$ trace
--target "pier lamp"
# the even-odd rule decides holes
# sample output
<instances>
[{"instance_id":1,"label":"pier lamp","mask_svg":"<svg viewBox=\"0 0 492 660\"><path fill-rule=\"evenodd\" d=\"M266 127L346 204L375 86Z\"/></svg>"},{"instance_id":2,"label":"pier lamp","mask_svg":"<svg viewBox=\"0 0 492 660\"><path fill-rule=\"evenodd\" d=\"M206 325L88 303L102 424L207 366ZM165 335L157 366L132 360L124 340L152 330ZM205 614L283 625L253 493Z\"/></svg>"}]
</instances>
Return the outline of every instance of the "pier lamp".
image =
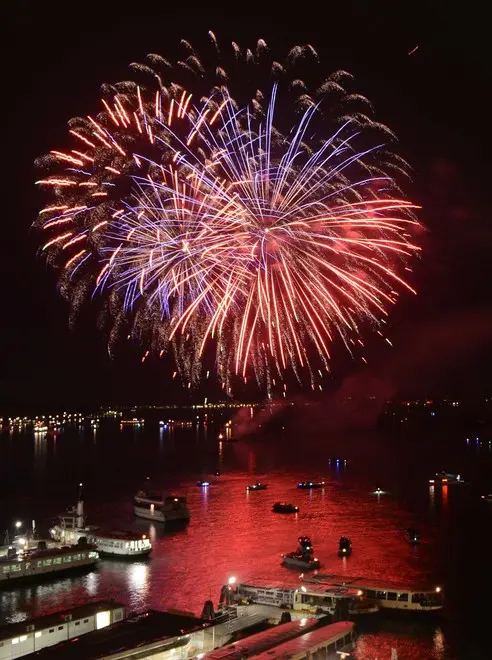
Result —
<instances>
[{"instance_id":1,"label":"pier lamp","mask_svg":"<svg viewBox=\"0 0 492 660\"><path fill-rule=\"evenodd\" d=\"M22 521L16 521L15 524L15 526L17 530L21 528L22 526Z\"/></svg>"}]
</instances>

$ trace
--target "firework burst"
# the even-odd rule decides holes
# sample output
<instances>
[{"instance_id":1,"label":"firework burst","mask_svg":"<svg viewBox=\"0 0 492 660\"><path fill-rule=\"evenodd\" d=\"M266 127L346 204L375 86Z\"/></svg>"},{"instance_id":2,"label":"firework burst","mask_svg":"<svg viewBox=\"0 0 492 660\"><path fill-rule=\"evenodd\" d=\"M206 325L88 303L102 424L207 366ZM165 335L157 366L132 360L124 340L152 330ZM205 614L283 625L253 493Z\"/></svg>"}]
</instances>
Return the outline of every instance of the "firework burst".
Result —
<instances>
[{"instance_id":1,"label":"firework burst","mask_svg":"<svg viewBox=\"0 0 492 660\"><path fill-rule=\"evenodd\" d=\"M73 149L50 152L37 162L49 172L36 183L50 192L52 200L40 213L36 224L44 236L42 250L60 270L60 290L71 301L73 317L93 295L102 300L106 319L111 319L109 347L123 334L138 340L149 352L173 353L180 374L190 387L201 379L211 354L224 389L230 393L235 382L255 377L262 389L284 388L285 375L292 372L299 382L321 388L321 377L329 368L331 346L337 337L353 353L364 320L379 328L402 288L414 291L403 277L407 262L418 250L411 237L418 225L413 215L414 206L406 200L395 181L407 175L407 164L389 149L395 138L385 126L374 121L368 100L350 91L352 77L343 71L317 82L319 62L312 46L292 48L284 65L271 60L267 46L261 39L254 53L233 43L229 64L211 33L212 53L202 63L189 43L182 42L186 58L173 64L158 55L148 55L146 64L131 65L142 81L103 86L101 113L69 121Z\"/></svg>"}]
</instances>

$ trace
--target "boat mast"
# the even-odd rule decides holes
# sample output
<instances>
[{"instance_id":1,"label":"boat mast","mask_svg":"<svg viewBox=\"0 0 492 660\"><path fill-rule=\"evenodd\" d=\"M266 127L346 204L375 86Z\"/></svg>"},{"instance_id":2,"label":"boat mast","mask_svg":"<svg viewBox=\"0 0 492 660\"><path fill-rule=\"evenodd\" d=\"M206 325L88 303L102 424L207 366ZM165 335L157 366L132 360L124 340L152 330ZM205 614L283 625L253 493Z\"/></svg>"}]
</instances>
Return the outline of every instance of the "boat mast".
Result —
<instances>
[{"instance_id":1,"label":"boat mast","mask_svg":"<svg viewBox=\"0 0 492 660\"><path fill-rule=\"evenodd\" d=\"M82 493L83 483L79 483L78 496L76 511L77 517L76 521L76 525L79 529L84 527L84 509L82 497Z\"/></svg>"}]
</instances>

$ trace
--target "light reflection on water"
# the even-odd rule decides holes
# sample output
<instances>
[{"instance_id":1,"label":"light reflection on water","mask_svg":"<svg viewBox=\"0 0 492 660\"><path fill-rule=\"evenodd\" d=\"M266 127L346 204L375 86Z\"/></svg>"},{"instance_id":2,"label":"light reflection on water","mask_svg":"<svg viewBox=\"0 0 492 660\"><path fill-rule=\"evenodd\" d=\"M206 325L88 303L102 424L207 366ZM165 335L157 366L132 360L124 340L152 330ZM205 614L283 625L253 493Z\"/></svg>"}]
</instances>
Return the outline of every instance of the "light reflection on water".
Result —
<instances>
[{"instance_id":1,"label":"light reflection on water","mask_svg":"<svg viewBox=\"0 0 492 660\"><path fill-rule=\"evenodd\" d=\"M115 528L130 528L149 535L154 547L150 560L130 562L102 560L97 571L0 593L1 615L6 622L79 604L88 598L113 598L124 601L132 610L176 608L200 613L205 599L212 598L216 604L221 586L234 574L239 580L256 576L282 579L298 576L280 565L280 553L295 549L298 535L310 535L324 571L433 585L445 583L449 606L442 623L403 620L367 619L361 626L356 658L391 658L391 648L397 648L399 658L455 658L449 647L461 646L462 640L455 641L453 628L462 615L463 598L476 613L478 607L468 583L478 573L483 582L490 574L490 563L479 556L469 558L463 551L469 526L489 524L492 508L482 504L472 488L429 488L428 477L443 466L437 439L417 451L414 442L376 436L323 440L291 438L219 443L205 439L203 430L126 429L120 433L102 425L95 433L62 434L56 439L39 440L26 436L3 436L0 444L1 530L15 517L36 518L38 525L73 504L77 483L83 480L86 490L86 510L90 523ZM163 525L133 518L131 499L149 473L154 485L187 495L192 521L186 528L166 529ZM472 476L474 469L484 472L483 452L472 453L463 441L464 456L450 448L448 440L449 469ZM301 507L297 515L277 515L270 512L273 501L288 501ZM350 559L337 558L338 537L351 536L354 551ZM405 543L402 532L405 527L418 527L424 542L415 548ZM306 491L295 488L299 480L325 480L325 489ZM246 492L246 484L257 481L268 483L267 491ZM212 483L209 488L197 488L194 482L204 477ZM385 494L373 495L379 485ZM23 484L14 475L26 475ZM218 437L212 429L208 438Z\"/></svg>"}]
</instances>

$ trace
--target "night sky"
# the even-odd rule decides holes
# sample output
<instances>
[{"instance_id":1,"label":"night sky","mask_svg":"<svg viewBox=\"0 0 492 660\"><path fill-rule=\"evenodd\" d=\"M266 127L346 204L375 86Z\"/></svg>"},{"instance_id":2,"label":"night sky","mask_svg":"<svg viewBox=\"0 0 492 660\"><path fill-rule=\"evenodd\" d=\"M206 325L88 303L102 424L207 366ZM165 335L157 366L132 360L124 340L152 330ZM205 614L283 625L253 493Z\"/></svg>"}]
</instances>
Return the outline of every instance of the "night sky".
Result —
<instances>
[{"instance_id":1,"label":"night sky","mask_svg":"<svg viewBox=\"0 0 492 660\"><path fill-rule=\"evenodd\" d=\"M447 3L373 2L361 3L295 3L295 13L285 3L265 13L266 3L201 3L199 10L191 3L133 2L125 9L122 3L13 3L4 11L3 107L8 114L3 124L3 207L0 246L0 410L45 410L44 405L72 407L99 403L183 400L190 395L169 379L169 366L152 360L140 365L141 351L126 350L114 362L108 358L105 339L91 319L83 319L72 331L68 326L68 307L57 292L55 275L37 253L38 241L30 227L43 201L33 182L38 178L33 162L38 155L68 145L66 123L71 116L91 113L98 104L99 84L127 78L127 65L150 52L173 56L182 37L201 47L210 28L224 45L233 40L252 47L261 36L279 58L295 43L312 43L327 73L342 67L356 75L358 90L374 103L377 119L389 125L401 139L398 150L414 167L414 183L407 192L423 209L419 217L428 229L422 239L423 257L414 274L419 297L404 296L391 319L389 333L395 348L375 344L365 371L345 357L336 360L333 384L363 394L380 393L384 396L490 392L492 320L491 268L490 137L488 19L474 3L463 3L456 10ZM205 389L195 394L202 400Z\"/></svg>"}]
</instances>

